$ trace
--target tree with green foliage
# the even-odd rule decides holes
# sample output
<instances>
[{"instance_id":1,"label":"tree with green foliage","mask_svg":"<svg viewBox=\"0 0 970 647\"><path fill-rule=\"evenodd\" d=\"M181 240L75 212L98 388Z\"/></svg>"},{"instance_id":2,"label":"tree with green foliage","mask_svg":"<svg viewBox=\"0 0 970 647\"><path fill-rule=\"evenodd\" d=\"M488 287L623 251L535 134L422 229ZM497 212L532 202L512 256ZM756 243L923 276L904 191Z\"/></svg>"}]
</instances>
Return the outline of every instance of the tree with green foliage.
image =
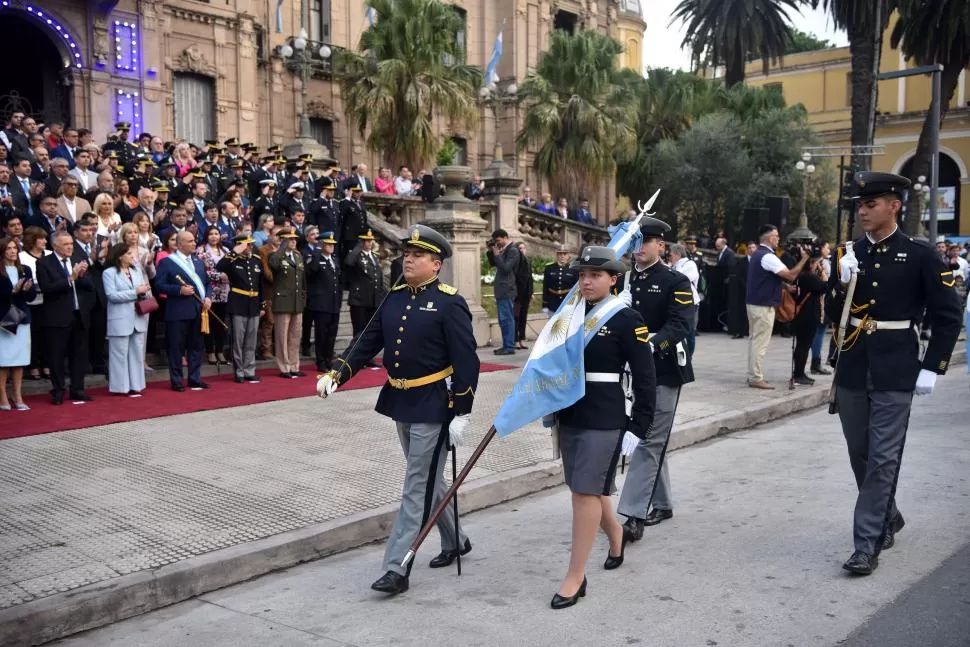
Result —
<instances>
[{"instance_id":1,"label":"tree with green foliage","mask_svg":"<svg viewBox=\"0 0 970 647\"><path fill-rule=\"evenodd\" d=\"M592 191L601 179L615 175L617 160L624 161L635 153L637 105L631 77L618 69L617 57L623 49L616 41L595 31L584 31L574 35L562 30L553 30L549 49L542 54L519 88L517 99L524 107L523 127L515 139L519 150L535 149L533 169L549 183L552 194L575 202L580 195Z\"/></svg>"},{"instance_id":2,"label":"tree with green foliage","mask_svg":"<svg viewBox=\"0 0 970 647\"><path fill-rule=\"evenodd\" d=\"M913 59L917 65L942 64L941 83L941 100L938 113L934 114L929 108L921 132L912 166L912 177L929 176L933 154L929 134L934 118L941 125L946 116L961 73L970 63L970 0L937 0L931 4L920 0L899 0L899 17L891 36L892 47L900 49L908 60ZM919 231L920 217L917 191L911 191L906 211L913 216L906 218L904 225L906 233L913 235Z\"/></svg>"},{"instance_id":3,"label":"tree with green foliage","mask_svg":"<svg viewBox=\"0 0 970 647\"><path fill-rule=\"evenodd\" d=\"M832 48L835 46L827 39L818 38L814 33L808 33L793 27L791 35L791 39L785 51L785 55L816 51Z\"/></svg>"},{"instance_id":4,"label":"tree with green foliage","mask_svg":"<svg viewBox=\"0 0 970 647\"><path fill-rule=\"evenodd\" d=\"M339 54L340 84L346 113L366 139L369 150L383 154L392 168L404 163L418 168L434 160L441 143L435 131L435 119L441 119L471 129L476 126L479 115L478 92L482 85L482 70L467 64L456 34L465 26L452 7L437 0L366 0L366 5L376 11L377 21L361 35L359 53L348 51Z\"/></svg>"},{"instance_id":5,"label":"tree with green foliage","mask_svg":"<svg viewBox=\"0 0 970 647\"><path fill-rule=\"evenodd\" d=\"M756 52L763 60L764 70L767 75L770 63L781 60L791 39L792 29L789 10L799 11L802 0L682 0L672 13L671 22L680 21L686 23L686 32L682 47L690 47L696 61L707 60L713 66L724 65L726 69L725 81L728 88L744 82L749 54Z\"/></svg>"}]
</instances>

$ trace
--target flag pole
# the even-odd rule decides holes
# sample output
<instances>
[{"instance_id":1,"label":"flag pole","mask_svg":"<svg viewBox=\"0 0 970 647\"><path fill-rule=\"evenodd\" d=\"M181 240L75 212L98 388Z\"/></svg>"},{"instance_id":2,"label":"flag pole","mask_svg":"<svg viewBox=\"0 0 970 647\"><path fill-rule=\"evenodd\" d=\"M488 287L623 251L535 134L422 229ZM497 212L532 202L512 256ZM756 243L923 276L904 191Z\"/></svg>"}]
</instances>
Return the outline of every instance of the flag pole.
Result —
<instances>
[{"instance_id":1,"label":"flag pole","mask_svg":"<svg viewBox=\"0 0 970 647\"><path fill-rule=\"evenodd\" d=\"M401 563L402 568L407 568L415 556L419 548L446 509L452 498L456 497L458 489L467 478L470 472L496 434L497 428L493 424L482 440L471 455L459 474L454 478L451 486L442 497L413 542ZM627 247L639 228L639 224L644 217L653 215L650 210L661 192L659 188L645 204L638 203L639 213L619 239L611 242L611 247L615 244L615 250L619 255Z\"/></svg>"}]
</instances>

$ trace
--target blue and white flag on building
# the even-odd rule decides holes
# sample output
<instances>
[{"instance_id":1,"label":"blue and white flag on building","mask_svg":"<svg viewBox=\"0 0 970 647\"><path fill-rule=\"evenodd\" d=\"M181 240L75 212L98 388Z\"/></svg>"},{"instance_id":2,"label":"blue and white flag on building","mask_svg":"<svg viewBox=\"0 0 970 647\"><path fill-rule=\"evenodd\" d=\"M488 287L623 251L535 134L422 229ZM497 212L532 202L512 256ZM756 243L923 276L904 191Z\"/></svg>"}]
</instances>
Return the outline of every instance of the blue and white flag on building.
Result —
<instances>
[{"instance_id":1,"label":"blue and white flag on building","mask_svg":"<svg viewBox=\"0 0 970 647\"><path fill-rule=\"evenodd\" d=\"M497 67L501 59L503 51L503 40L504 22L500 28L496 37L491 56L485 71L484 80L486 86L491 86L495 84L500 80L497 71Z\"/></svg>"},{"instance_id":2,"label":"blue and white flag on building","mask_svg":"<svg viewBox=\"0 0 970 647\"><path fill-rule=\"evenodd\" d=\"M283 25L282 10L282 6L285 0L277 0L276 19L276 33L283 33Z\"/></svg>"},{"instance_id":3,"label":"blue and white flag on building","mask_svg":"<svg viewBox=\"0 0 970 647\"><path fill-rule=\"evenodd\" d=\"M586 315L586 301L580 296L578 283L572 289L539 335L518 380L497 414L494 425L499 436L503 437L538 419L569 407L585 395L584 349L588 340L622 305L617 298L605 299ZM609 246L619 257L639 246L640 234L639 223L645 213L641 213L635 220L622 223L610 230L612 237Z\"/></svg>"},{"instance_id":4,"label":"blue and white flag on building","mask_svg":"<svg viewBox=\"0 0 970 647\"><path fill-rule=\"evenodd\" d=\"M376 10L372 7L367 7L366 12L366 16L369 22L370 27L374 26L376 19Z\"/></svg>"}]
</instances>

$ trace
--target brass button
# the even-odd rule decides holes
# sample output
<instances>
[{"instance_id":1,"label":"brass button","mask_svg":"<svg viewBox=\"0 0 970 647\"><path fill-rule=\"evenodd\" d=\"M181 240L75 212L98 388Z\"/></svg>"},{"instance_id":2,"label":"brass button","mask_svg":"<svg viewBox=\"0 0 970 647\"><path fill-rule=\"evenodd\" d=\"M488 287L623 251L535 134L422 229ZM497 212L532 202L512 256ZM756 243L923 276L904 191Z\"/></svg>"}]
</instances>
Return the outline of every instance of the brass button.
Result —
<instances>
[{"instance_id":1,"label":"brass button","mask_svg":"<svg viewBox=\"0 0 970 647\"><path fill-rule=\"evenodd\" d=\"M394 355L396 356L399 356L400 355L400 351L396 351L398 350L394 351Z\"/></svg>"},{"instance_id":2,"label":"brass button","mask_svg":"<svg viewBox=\"0 0 970 647\"><path fill-rule=\"evenodd\" d=\"M399 363L395 362L394 367L396 368L400 366Z\"/></svg>"},{"instance_id":3,"label":"brass button","mask_svg":"<svg viewBox=\"0 0 970 647\"><path fill-rule=\"evenodd\" d=\"M399 327L399 332L404 332L404 327Z\"/></svg>"},{"instance_id":4,"label":"brass button","mask_svg":"<svg viewBox=\"0 0 970 647\"><path fill-rule=\"evenodd\" d=\"M411 300L414 300L416 298L415 295L412 295L411 298Z\"/></svg>"},{"instance_id":5,"label":"brass button","mask_svg":"<svg viewBox=\"0 0 970 647\"><path fill-rule=\"evenodd\" d=\"M406 308L406 310L410 310L411 309L411 305L407 305Z\"/></svg>"},{"instance_id":6,"label":"brass button","mask_svg":"<svg viewBox=\"0 0 970 647\"><path fill-rule=\"evenodd\" d=\"M875 263L874 266L875 269L879 269L880 268L880 264L879 263Z\"/></svg>"},{"instance_id":7,"label":"brass button","mask_svg":"<svg viewBox=\"0 0 970 647\"><path fill-rule=\"evenodd\" d=\"M405 321L407 319L406 315L402 315L402 321Z\"/></svg>"},{"instance_id":8,"label":"brass button","mask_svg":"<svg viewBox=\"0 0 970 647\"><path fill-rule=\"evenodd\" d=\"M875 299L871 299L869 303L873 305L876 304L876 300Z\"/></svg>"},{"instance_id":9,"label":"brass button","mask_svg":"<svg viewBox=\"0 0 970 647\"><path fill-rule=\"evenodd\" d=\"M640 291L640 289L638 286L635 291L638 292Z\"/></svg>"},{"instance_id":10,"label":"brass button","mask_svg":"<svg viewBox=\"0 0 970 647\"><path fill-rule=\"evenodd\" d=\"M402 342L402 340L401 339L397 339L396 342L397 344L401 344Z\"/></svg>"},{"instance_id":11,"label":"brass button","mask_svg":"<svg viewBox=\"0 0 970 647\"><path fill-rule=\"evenodd\" d=\"M635 305L639 305L640 303L638 299L636 302L635 300Z\"/></svg>"},{"instance_id":12,"label":"brass button","mask_svg":"<svg viewBox=\"0 0 970 647\"><path fill-rule=\"evenodd\" d=\"M878 282L877 281L873 281L872 284L873 287L877 287L878 286Z\"/></svg>"}]
</instances>

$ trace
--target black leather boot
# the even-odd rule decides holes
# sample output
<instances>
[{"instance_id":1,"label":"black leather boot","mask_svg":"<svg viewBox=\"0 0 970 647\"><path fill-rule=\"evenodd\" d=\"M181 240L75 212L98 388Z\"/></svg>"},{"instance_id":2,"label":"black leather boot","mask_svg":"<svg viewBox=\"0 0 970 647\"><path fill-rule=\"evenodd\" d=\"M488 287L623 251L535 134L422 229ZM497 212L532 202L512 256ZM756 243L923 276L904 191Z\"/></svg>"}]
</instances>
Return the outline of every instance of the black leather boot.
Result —
<instances>
[{"instance_id":1,"label":"black leather boot","mask_svg":"<svg viewBox=\"0 0 970 647\"><path fill-rule=\"evenodd\" d=\"M823 367L821 361L821 357L818 358L814 358L811 360L810 373L817 375L831 375L833 372Z\"/></svg>"}]
</instances>

